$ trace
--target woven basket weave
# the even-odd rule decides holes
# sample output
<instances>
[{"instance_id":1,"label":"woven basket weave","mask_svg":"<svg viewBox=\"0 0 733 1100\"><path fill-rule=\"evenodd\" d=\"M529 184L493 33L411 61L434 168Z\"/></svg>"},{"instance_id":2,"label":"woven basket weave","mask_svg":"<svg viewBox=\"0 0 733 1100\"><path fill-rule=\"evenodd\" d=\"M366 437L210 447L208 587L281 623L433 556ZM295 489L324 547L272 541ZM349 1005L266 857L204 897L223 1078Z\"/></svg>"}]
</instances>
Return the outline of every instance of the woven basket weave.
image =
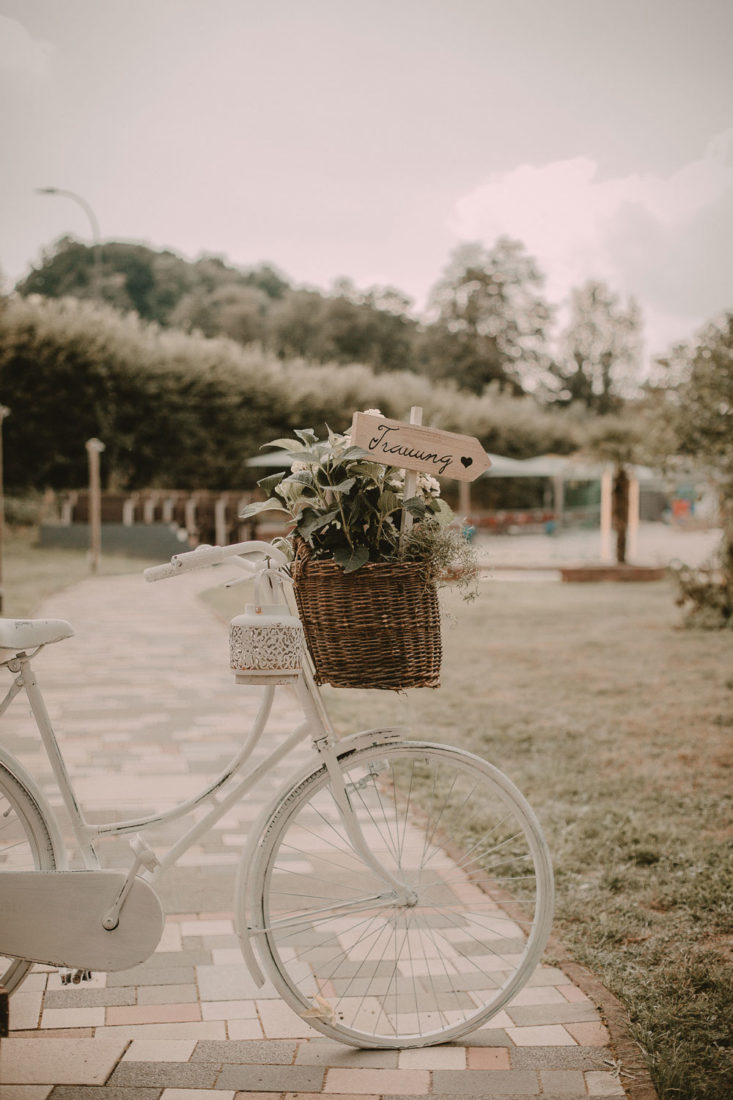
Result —
<instances>
[{"instance_id":1,"label":"woven basket weave","mask_svg":"<svg viewBox=\"0 0 733 1100\"><path fill-rule=\"evenodd\" d=\"M416 687L439 687L441 658L440 614L436 588L428 579L424 565L418 562L373 562L347 574L333 561L312 560L307 545L299 543L292 569L295 596L307 643L314 664L316 683L349 688L373 688L397 690Z\"/></svg>"}]
</instances>

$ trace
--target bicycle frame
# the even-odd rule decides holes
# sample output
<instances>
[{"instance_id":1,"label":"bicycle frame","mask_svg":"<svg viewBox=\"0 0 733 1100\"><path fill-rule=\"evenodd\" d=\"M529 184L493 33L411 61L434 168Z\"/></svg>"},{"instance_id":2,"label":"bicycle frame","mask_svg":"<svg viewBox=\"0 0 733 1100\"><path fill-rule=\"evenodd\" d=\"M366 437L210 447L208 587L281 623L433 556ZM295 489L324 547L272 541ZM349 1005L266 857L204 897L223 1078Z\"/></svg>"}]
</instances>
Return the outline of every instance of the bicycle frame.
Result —
<instances>
[{"instance_id":1,"label":"bicycle frame","mask_svg":"<svg viewBox=\"0 0 733 1100\"><path fill-rule=\"evenodd\" d=\"M374 859L353 813L337 757L353 739L336 746L334 731L305 653L302 671L291 684L305 717L294 730L253 768L245 769L267 726L275 693L275 685L263 686L259 708L242 746L222 772L198 793L168 810L130 819L90 824L77 797L31 662L42 646L30 653L19 653L4 663L16 676L0 706L0 717L19 693L25 692L70 823L85 871L98 871L101 866L95 843L108 838L128 836L134 858L123 885L104 914L103 925L110 929L116 928L124 905L137 877L152 885L171 866L300 743L309 735L326 769L345 835L364 864L376 872L394 897L409 900L413 894ZM183 818L208 805L208 811L159 856L150 849L140 834L163 824ZM245 958L258 985L264 980L251 947L248 928L238 928ZM238 887L246 890L246 870L255 854L259 833L253 827L246 840L242 863L245 879ZM52 810L42 796L38 799L57 839L61 836ZM373 741L395 736L392 730L372 730L365 735ZM170 566L155 567L170 577ZM67 866L64 844L61 869ZM306 773L319 765L316 759Z\"/></svg>"}]
</instances>

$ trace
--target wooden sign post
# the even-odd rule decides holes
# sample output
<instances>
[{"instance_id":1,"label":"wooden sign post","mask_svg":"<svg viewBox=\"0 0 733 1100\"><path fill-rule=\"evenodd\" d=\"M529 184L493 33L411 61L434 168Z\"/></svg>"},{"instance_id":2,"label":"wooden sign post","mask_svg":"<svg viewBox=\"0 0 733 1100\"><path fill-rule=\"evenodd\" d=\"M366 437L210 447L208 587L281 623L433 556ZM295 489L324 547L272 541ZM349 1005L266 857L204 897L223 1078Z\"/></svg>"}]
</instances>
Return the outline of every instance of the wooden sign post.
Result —
<instances>
[{"instance_id":1,"label":"wooden sign post","mask_svg":"<svg viewBox=\"0 0 733 1100\"><path fill-rule=\"evenodd\" d=\"M369 414L356 412L353 417L351 437L353 443L369 453L375 461L388 465L463 481L473 481L491 465L489 458L476 438L422 426L418 423L407 423ZM413 410L413 418L419 410Z\"/></svg>"}]
</instances>

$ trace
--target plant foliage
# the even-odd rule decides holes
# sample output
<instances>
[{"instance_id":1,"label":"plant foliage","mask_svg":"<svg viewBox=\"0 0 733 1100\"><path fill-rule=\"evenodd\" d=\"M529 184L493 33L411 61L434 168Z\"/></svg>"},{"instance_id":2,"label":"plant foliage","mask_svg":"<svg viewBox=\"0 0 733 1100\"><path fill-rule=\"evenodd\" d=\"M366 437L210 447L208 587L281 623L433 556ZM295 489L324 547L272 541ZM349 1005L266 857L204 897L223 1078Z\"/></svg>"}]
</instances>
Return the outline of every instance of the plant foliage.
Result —
<instances>
[{"instance_id":1,"label":"plant foliage","mask_svg":"<svg viewBox=\"0 0 733 1100\"><path fill-rule=\"evenodd\" d=\"M268 510L286 511L294 526L288 541L304 540L315 559L331 559L349 573L372 561L418 560L427 562L432 579L446 574L454 555L448 548L457 548L464 537L445 531L455 515L441 498L439 481L426 474L418 474L416 491L407 497L405 470L374 462L368 452L352 444L349 432L341 434L328 430L327 439L320 440L312 429L295 431L295 438L276 439L267 445L286 450L291 461L290 471L274 474L258 483L270 495L267 500L247 506L241 517L246 519ZM464 556L462 574L476 576L476 567L467 570ZM409 515L411 526L404 521Z\"/></svg>"}]
</instances>

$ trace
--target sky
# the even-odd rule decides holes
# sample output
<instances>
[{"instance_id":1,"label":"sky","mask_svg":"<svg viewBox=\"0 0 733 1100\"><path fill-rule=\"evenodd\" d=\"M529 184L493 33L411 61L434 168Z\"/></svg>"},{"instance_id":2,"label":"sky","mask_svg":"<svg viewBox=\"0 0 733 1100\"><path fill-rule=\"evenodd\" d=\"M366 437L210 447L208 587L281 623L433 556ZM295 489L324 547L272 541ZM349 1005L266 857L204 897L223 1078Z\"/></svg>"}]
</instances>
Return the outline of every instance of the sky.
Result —
<instances>
[{"instance_id":1,"label":"sky","mask_svg":"<svg viewBox=\"0 0 733 1100\"><path fill-rule=\"evenodd\" d=\"M81 196L97 219L101 240L137 241L193 259L212 253L243 269L270 262L296 285L328 290L342 276L361 289L390 285L408 294L419 314L458 243L477 240L489 248L501 234L521 240L546 277L545 292L563 322L569 290L590 278L606 280L624 303L634 295L644 315L646 356L660 354L733 305L733 5L729 0L0 0L0 270L8 288L40 262L42 251L65 233L90 242L93 227L81 203L62 195L37 195L38 187L57 187Z\"/></svg>"}]
</instances>

